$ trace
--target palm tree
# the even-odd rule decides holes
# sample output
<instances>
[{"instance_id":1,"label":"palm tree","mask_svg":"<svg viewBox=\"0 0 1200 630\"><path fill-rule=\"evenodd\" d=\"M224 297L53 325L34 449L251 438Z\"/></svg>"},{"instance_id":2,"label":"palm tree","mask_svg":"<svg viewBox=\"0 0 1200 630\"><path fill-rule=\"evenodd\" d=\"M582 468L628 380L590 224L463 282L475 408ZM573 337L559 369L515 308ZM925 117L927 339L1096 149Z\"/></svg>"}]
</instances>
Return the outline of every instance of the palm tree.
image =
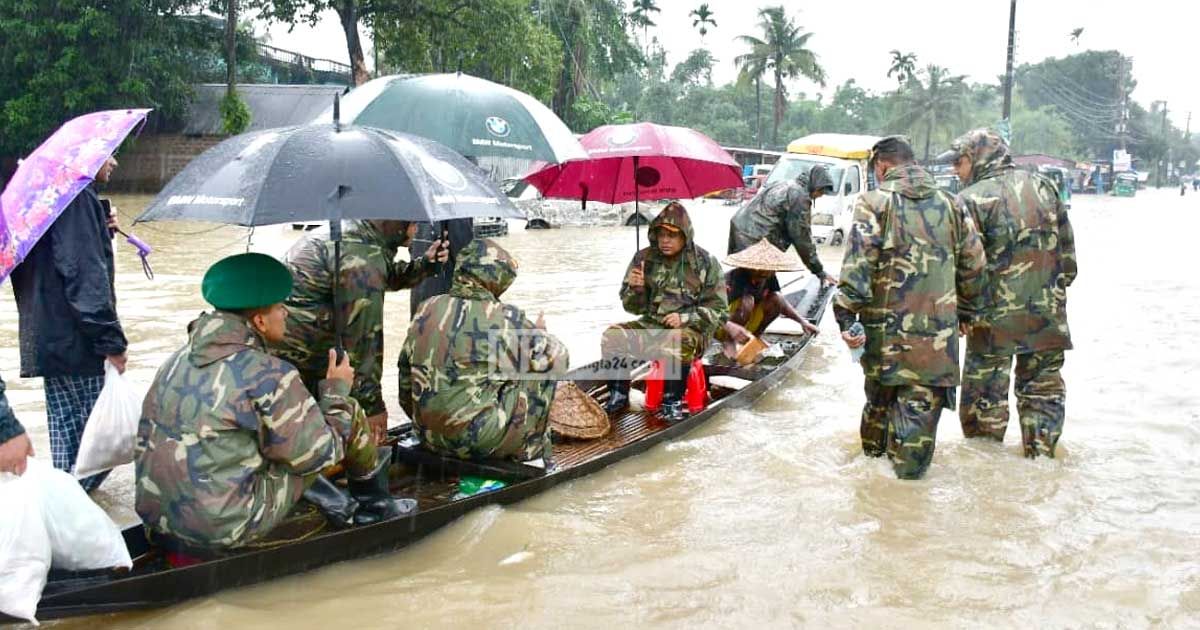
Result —
<instances>
[{"instance_id":1,"label":"palm tree","mask_svg":"<svg viewBox=\"0 0 1200 630\"><path fill-rule=\"evenodd\" d=\"M895 73L898 83L898 89L915 76L917 57L916 53L902 53L898 50L892 49L890 53L892 57L892 62L886 76L890 77Z\"/></svg>"},{"instance_id":2,"label":"palm tree","mask_svg":"<svg viewBox=\"0 0 1200 630\"><path fill-rule=\"evenodd\" d=\"M893 121L893 125L911 130L919 130L923 127L925 139L924 146L924 161L929 159L931 138L940 124L964 125L966 97L965 77L961 75L950 75L947 70L935 65L928 65L923 72L925 80L918 76L909 81L899 94L900 104L900 115Z\"/></svg>"},{"instance_id":3,"label":"palm tree","mask_svg":"<svg viewBox=\"0 0 1200 630\"><path fill-rule=\"evenodd\" d=\"M1083 26L1072 30L1070 34L1072 40L1077 46L1079 43L1079 38L1082 34L1084 30Z\"/></svg>"},{"instance_id":4,"label":"palm tree","mask_svg":"<svg viewBox=\"0 0 1200 630\"><path fill-rule=\"evenodd\" d=\"M816 54L806 46L813 33L805 31L786 16L783 6L762 8L759 13L762 38L742 34L738 39L750 47L750 52L735 58L735 63L752 77L758 77L768 70L772 72L775 79L772 145L777 145L778 128L787 108L787 90L784 81L789 78L804 77L825 86L825 72L818 62Z\"/></svg>"},{"instance_id":5,"label":"palm tree","mask_svg":"<svg viewBox=\"0 0 1200 630\"><path fill-rule=\"evenodd\" d=\"M648 28L657 24L649 17L649 13L660 13L661 9L657 5L656 0L633 0L633 9L630 14L631 22L636 26L641 26L643 29L643 40L645 51L648 57L649 38L648 40Z\"/></svg>"},{"instance_id":6,"label":"palm tree","mask_svg":"<svg viewBox=\"0 0 1200 630\"><path fill-rule=\"evenodd\" d=\"M689 14L693 18L693 27L697 27L702 39L707 33L707 29L710 24L714 28L718 25L713 18L713 14L709 7L709 3L703 3L696 9L692 10Z\"/></svg>"}]
</instances>

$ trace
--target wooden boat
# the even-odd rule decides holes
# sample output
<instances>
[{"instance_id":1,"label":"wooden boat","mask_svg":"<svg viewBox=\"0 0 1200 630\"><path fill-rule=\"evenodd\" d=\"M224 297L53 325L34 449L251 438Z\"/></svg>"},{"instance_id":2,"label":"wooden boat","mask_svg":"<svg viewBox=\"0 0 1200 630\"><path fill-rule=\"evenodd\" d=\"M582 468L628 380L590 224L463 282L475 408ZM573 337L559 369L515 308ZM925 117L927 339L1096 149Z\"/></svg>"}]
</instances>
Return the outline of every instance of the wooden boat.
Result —
<instances>
[{"instance_id":1,"label":"wooden boat","mask_svg":"<svg viewBox=\"0 0 1200 630\"><path fill-rule=\"evenodd\" d=\"M802 361L810 336L767 332L763 338L784 350L782 356L765 359L750 368L734 364L705 366L708 375L736 378L740 387L710 386L713 401L705 410L671 426L638 409L613 419L613 430L601 439L580 442L566 441L555 444L556 467L547 475L541 468L516 464L467 462L441 457L418 448L396 448L398 461L393 468L393 492L399 496L416 496L420 507L414 515L373 525L332 531L312 508L288 519L269 540L252 549L181 568L171 568L162 552L150 545L140 524L122 532L135 564L130 572L52 572L39 604L38 620L165 606L230 588L248 585L342 561L400 549L473 510L489 504L509 504L596 471L686 433L709 421L723 409L749 406ZM819 322L833 291L811 278L808 287L787 296L811 321ZM455 500L461 474L481 475L506 482L504 488ZM576 378L576 385L602 403L608 398L605 383ZM13 620L0 615L0 622Z\"/></svg>"}]
</instances>

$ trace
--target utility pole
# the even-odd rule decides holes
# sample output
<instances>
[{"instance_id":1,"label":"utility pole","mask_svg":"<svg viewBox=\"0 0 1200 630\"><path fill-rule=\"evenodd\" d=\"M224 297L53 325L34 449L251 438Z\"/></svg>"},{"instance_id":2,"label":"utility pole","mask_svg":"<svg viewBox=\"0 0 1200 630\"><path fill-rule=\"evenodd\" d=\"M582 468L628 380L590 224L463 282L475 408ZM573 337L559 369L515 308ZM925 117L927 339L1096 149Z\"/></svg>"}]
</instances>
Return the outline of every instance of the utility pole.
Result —
<instances>
[{"instance_id":1,"label":"utility pole","mask_svg":"<svg viewBox=\"0 0 1200 630\"><path fill-rule=\"evenodd\" d=\"M1120 151L1125 152L1127 149L1127 128L1128 124L1127 103L1127 96L1125 80L1126 75L1125 62L1125 58L1123 54L1118 53L1119 57L1118 83L1121 106L1120 111L1120 118L1118 130Z\"/></svg>"},{"instance_id":2,"label":"utility pole","mask_svg":"<svg viewBox=\"0 0 1200 630\"><path fill-rule=\"evenodd\" d=\"M1167 152L1166 157L1167 161L1165 165L1169 165L1170 154L1169 149L1169 141L1167 137L1167 115L1168 111L1167 107L1168 103L1164 100L1162 103L1162 110L1161 135L1164 141L1167 145ZM1157 187L1161 189L1162 183L1164 166L1160 161L1160 166L1157 179L1158 181Z\"/></svg>"},{"instance_id":3,"label":"utility pole","mask_svg":"<svg viewBox=\"0 0 1200 630\"><path fill-rule=\"evenodd\" d=\"M1008 40L1006 70L1006 76L1004 92L1002 119L1006 121L1010 119L1011 111L1013 80L1013 73L1015 42L1015 17L1017 0L1011 0L1010 13L1010 19L1008 31Z\"/></svg>"}]
</instances>

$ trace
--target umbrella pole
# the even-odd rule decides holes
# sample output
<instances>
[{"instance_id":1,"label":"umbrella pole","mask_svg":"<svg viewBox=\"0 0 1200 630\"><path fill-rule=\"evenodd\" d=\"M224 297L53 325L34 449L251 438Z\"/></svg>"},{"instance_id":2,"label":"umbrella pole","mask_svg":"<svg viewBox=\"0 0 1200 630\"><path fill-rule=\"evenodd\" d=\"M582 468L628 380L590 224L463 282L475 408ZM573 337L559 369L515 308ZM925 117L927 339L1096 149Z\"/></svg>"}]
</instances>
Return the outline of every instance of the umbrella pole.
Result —
<instances>
[{"instance_id":1,"label":"umbrella pole","mask_svg":"<svg viewBox=\"0 0 1200 630\"><path fill-rule=\"evenodd\" d=\"M641 218L639 204L639 187L637 179L637 173L639 165L639 160L638 156L633 156L633 163L634 189L635 213L634 221L635 233L635 252L640 251L640 224Z\"/></svg>"},{"instance_id":2,"label":"umbrella pole","mask_svg":"<svg viewBox=\"0 0 1200 630\"><path fill-rule=\"evenodd\" d=\"M334 341L336 352L336 358L339 362L344 354L343 337L345 323L342 318L340 294L341 251L342 225L339 201L344 189L340 186L331 194L330 237L334 245L334 269L332 285L332 292L334 335Z\"/></svg>"}]
</instances>

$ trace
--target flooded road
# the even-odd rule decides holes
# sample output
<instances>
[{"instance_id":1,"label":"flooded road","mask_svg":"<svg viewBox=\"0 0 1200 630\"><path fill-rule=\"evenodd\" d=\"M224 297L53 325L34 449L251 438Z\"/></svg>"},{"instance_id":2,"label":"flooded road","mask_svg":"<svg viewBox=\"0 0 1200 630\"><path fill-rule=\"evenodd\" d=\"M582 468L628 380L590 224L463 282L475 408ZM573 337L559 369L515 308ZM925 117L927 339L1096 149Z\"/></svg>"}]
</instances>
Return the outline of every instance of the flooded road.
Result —
<instances>
[{"instance_id":1,"label":"flooded road","mask_svg":"<svg viewBox=\"0 0 1200 630\"><path fill-rule=\"evenodd\" d=\"M333 567L160 610L64 622L56 627L187 628L280 627L823 627L1200 627L1200 326L1200 274L1188 256L1200 231L1200 196L1145 190L1132 200L1076 196L1072 213L1081 273L1070 293L1069 312L1075 344L1064 369L1068 390L1067 419L1058 460L1023 460L1016 425L1003 445L963 440L955 414L943 415L934 463L924 482L898 482L885 461L864 459L857 444L862 372L850 362L829 315L803 366L749 410L727 411L687 437L516 505L477 511L405 551ZM634 246L632 229L612 227L525 232L518 227L500 241L522 260L521 275L505 299L545 315L549 329L569 344L575 366L598 357L599 333L607 323L624 319L615 290ZM216 257L245 250L246 230L193 224L154 224L136 230L154 248L155 281L144 279L131 247L119 244L119 310L131 340L130 375L147 385L161 361L184 341L184 325L204 308L198 289L201 272ZM48 455L40 380L17 378L16 315L9 289L0 290L0 361L17 414L31 430L40 456ZM407 295L389 296L385 390L395 418L395 358L407 321ZM701 244L722 254L731 207L691 202ZM131 520L131 474L126 466L96 494L118 520ZM288 228L257 229L252 249L279 254L299 235ZM145 198L117 198L123 214L133 216ZM831 271L840 268L841 249L822 249Z\"/></svg>"}]
</instances>

